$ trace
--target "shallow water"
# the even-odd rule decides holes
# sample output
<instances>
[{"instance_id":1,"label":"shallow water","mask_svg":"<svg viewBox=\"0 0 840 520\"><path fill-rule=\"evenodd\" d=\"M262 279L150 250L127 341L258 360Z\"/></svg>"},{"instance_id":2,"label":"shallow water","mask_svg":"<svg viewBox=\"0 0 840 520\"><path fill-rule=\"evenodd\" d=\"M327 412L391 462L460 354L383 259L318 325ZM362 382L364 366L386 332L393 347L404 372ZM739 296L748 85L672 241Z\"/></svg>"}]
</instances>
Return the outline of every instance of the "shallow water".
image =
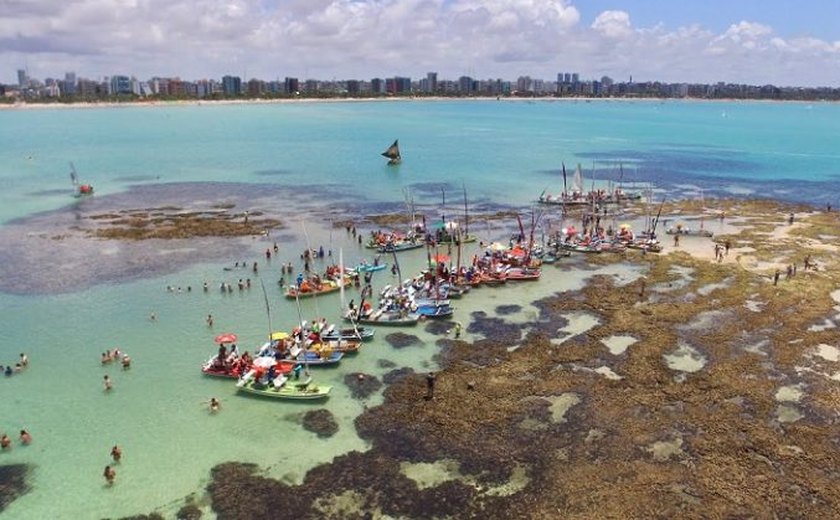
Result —
<instances>
[{"instance_id":1,"label":"shallow water","mask_svg":"<svg viewBox=\"0 0 840 520\"><path fill-rule=\"evenodd\" d=\"M405 189L431 221L463 219L463 186L468 190L471 211L521 210L527 223L531 203L543 189L561 187L560 162L593 164L598 183L618 180L618 162L624 165L624 181L656 185L658 196L695 197L699 186L708 198L762 185L763 195L821 203L837 191L835 136L840 106L822 103L807 111L797 104L671 103L655 106L639 103L545 103L441 102L148 107L117 109L0 111L0 310L4 319L0 364L14 363L24 350L32 363L23 373L1 380L0 430L12 433L26 427L35 441L0 454L0 463L32 463L32 491L9 506L0 517L20 519L116 517L158 510L172 512L183 497L204 487L213 464L229 460L255 462L279 478L299 482L309 467L367 444L356 436L352 421L364 408L381 402L381 392L362 402L352 399L342 380L351 371L383 376L382 359L419 370L434 368L435 336L418 327L408 331L422 339L423 347L394 350L384 340L384 330L355 357L332 369L312 369L316 381L335 385L330 399L322 405L304 405L239 396L232 383L202 377L197 366L215 352L214 335L227 331L239 333L239 348L256 348L271 329L290 329L299 319L295 304L280 297L278 263L292 261L299 269L302 249L319 245L344 252L346 264L371 255L342 229L332 229L329 221L405 210ZM176 243L120 243L64 237L90 214L122 209L141 209L171 202L181 208L234 204L233 211L264 210L278 214L287 226L268 237ZM620 265L582 271L575 262L545 269L541 282L478 290L454 304L467 341L481 337L466 332L470 313L520 304L522 311L500 317L507 322L527 324L539 315L530 303L546 295L579 289L592 274L613 274L626 283L639 273ZM334 438L321 439L299 426L300 412L322 406L333 412L340 427ZM303 318L338 316L339 296L301 302ZM505 240L518 226L513 220L470 227L484 241ZM94 184L97 195L84 200L70 198L69 161L73 161L82 181ZM134 359L130 371L99 365L100 352L118 346ZM113 443L124 448L115 486L106 490L102 473ZM386 168L378 152L398 136L406 159L399 168ZM400 254L402 273L416 272L426 261L424 251ZM251 290L222 295L217 286L245 276L254 280ZM237 261L260 262L260 274L222 270ZM557 207L544 211L545 228L564 225ZM266 265L262 252L277 239L280 255ZM210 416L205 403L212 395L222 400L222 412ZM564 331L580 335L595 324L574 321ZM101 386L105 373L114 379L115 389L106 395ZM568 397L554 410L560 419L573 404ZM260 282L264 282L271 309L270 326ZM390 273L373 278L378 288L391 281ZM208 313L216 318L212 330L204 322ZM720 122L720 104L732 116ZM491 131L473 132L476 120ZM183 291L166 292L168 284Z\"/></svg>"}]
</instances>

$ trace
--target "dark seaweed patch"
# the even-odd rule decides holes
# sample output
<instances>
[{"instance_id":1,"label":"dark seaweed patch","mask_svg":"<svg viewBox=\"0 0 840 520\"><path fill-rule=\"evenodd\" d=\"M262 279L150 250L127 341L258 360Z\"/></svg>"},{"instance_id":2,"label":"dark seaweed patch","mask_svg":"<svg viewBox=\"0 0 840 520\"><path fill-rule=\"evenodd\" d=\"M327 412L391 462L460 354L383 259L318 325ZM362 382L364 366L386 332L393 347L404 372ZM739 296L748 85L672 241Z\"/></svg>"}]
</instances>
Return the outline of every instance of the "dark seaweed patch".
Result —
<instances>
[{"instance_id":1,"label":"dark seaweed patch","mask_svg":"<svg viewBox=\"0 0 840 520\"><path fill-rule=\"evenodd\" d=\"M417 336L408 334L401 332L395 332L387 335L385 338L389 345L397 349L413 346L422 346L422 341Z\"/></svg>"},{"instance_id":2,"label":"dark seaweed patch","mask_svg":"<svg viewBox=\"0 0 840 520\"><path fill-rule=\"evenodd\" d=\"M382 387L382 382L374 376L360 373L351 373L344 376L344 383L351 389L352 397L359 399L363 399L368 397L377 391Z\"/></svg>"},{"instance_id":3,"label":"dark seaweed patch","mask_svg":"<svg viewBox=\"0 0 840 520\"><path fill-rule=\"evenodd\" d=\"M335 434L338 430L339 426L332 412L326 409L320 409L316 410L311 410L306 412L303 417L303 426L306 430L314 433L321 438L328 438Z\"/></svg>"}]
</instances>

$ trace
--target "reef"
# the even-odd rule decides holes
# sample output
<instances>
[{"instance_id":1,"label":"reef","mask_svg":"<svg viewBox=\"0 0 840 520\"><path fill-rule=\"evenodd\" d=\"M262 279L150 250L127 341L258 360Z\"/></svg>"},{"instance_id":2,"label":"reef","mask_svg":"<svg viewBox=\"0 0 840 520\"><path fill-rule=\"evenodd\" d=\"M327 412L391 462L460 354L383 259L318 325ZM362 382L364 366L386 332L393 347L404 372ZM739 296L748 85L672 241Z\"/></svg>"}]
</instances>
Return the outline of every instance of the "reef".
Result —
<instances>
[{"instance_id":1,"label":"reef","mask_svg":"<svg viewBox=\"0 0 840 520\"><path fill-rule=\"evenodd\" d=\"M422 341L417 336L400 332L389 333L385 338L386 342L394 348L399 349L414 346L422 346Z\"/></svg>"},{"instance_id":2,"label":"reef","mask_svg":"<svg viewBox=\"0 0 840 520\"><path fill-rule=\"evenodd\" d=\"M180 208L162 208L136 209L120 210L116 212L95 214L85 217L96 222L95 226L84 231L90 235L98 238L128 240L169 239L181 239L201 237L263 236L268 230L280 228L282 224L279 220L271 218L260 218L263 214L259 211L238 213L231 213L223 209L211 209L200 211L186 211Z\"/></svg>"},{"instance_id":3,"label":"reef","mask_svg":"<svg viewBox=\"0 0 840 520\"><path fill-rule=\"evenodd\" d=\"M12 502L29 491L30 487L28 480L29 474L29 467L25 464L9 464L5 465L0 465L0 513Z\"/></svg>"},{"instance_id":4,"label":"reef","mask_svg":"<svg viewBox=\"0 0 840 520\"><path fill-rule=\"evenodd\" d=\"M349 373L344 378L344 382L350 390L353 397L357 399L364 399L376 392L382 387L382 382L374 376L361 373Z\"/></svg>"},{"instance_id":5,"label":"reef","mask_svg":"<svg viewBox=\"0 0 840 520\"><path fill-rule=\"evenodd\" d=\"M338 431L339 426L332 412L326 409L308 410L303 416L302 422L305 429L316 434L319 438L327 438L332 436Z\"/></svg>"},{"instance_id":6,"label":"reef","mask_svg":"<svg viewBox=\"0 0 840 520\"><path fill-rule=\"evenodd\" d=\"M437 379L430 399L425 375L402 369L388 375L381 405L366 409L354 422L358 433L371 444L369 451L348 453L310 470L299 487L260 476L256 465L226 464L214 468L208 491L219 519L260 518L282 507L286 517L367 519L373 517L517 519L550 518L828 518L840 510L839 466L840 351L836 330L840 322L839 214L768 202L718 201L729 229L713 239L733 246L723 260L714 259L711 239L689 239L661 254L592 255L581 261L593 267L619 262L641 269L642 277L620 280L612 276L590 276L584 288L534 301L540 313L533 323L515 324L477 312L467 330L487 338L474 342L439 339ZM575 315L590 315L594 324L585 331L558 332ZM773 274L789 265L800 267L775 282ZM682 215L706 209L674 206L668 211ZM619 350L608 347L617 338L629 339ZM814 268L802 268L805 257Z\"/></svg>"}]
</instances>

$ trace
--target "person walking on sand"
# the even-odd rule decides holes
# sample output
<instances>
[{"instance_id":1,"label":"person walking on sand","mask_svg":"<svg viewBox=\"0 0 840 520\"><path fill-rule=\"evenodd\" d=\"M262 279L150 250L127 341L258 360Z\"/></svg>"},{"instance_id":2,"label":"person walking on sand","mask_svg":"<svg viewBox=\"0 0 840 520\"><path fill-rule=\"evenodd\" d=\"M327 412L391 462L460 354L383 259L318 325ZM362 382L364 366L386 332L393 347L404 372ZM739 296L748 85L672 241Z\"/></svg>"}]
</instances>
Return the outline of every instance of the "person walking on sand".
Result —
<instances>
[{"instance_id":1,"label":"person walking on sand","mask_svg":"<svg viewBox=\"0 0 840 520\"><path fill-rule=\"evenodd\" d=\"M675 234L674 237L674 247L679 247L679 234Z\"/></svg>"},{"instance_id":2,"label":"person walking on sand","mask_svg":"<svg viewBox=\"0 0 840 520\"><path fill-rule=\"evenodd\" d=\"M106 480L108 486L113 485L115 480L116 475L116 471L109 465L107 465L104 470L103 475Z\"/></svg>"},{"instance_id":3,"label":"person walking on sand","mask_svg":"<svg viewBox=\"0 0 840 520\"><path fill-rule=\"evenodd\" d=\"M122 454L121 450L118 445L114 445L111 450L110 453L114 462L118 464L121 460L121 456Z\"/></svg>"},{"instance_id":4,"label":"person walking on sand","mask_svg":"<svg viewBox=\"0 0 840 520\"><path fill-rule=\"evenodd\" d=\"M777 268L774 274L774 279L773 283L775 287L776 286L779 280L780 276L780 270L778 269Z\"/></svg>"}]
</instances>

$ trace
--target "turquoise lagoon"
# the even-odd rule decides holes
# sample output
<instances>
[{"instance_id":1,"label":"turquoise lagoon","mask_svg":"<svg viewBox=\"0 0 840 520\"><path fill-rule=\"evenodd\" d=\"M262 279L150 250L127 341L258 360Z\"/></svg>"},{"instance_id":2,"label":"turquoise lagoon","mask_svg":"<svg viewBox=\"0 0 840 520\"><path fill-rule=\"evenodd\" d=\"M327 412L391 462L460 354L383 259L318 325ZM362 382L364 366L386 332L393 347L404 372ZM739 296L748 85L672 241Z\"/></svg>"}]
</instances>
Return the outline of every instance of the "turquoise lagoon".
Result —
<instances>
[{"instance_id":1,"label":"turquoise lagoon","mask_svg":"<svg viewBox=\"0 0 840 520\"><path fill-rule=\"evenodd\" d=\"M386 328L359 355L332 369L312 369L317 381L336 386L325 406L339 419L340 432L326 441L302 429L299 416L315 406L240 397L229 382L203 378L197 366L215 352L214 334L236 331L241 348L256 348L270 330L260 281L267 287L273 329L290 329L298 319L294 303L284 300L276 285L281 261L300 265L299 254L306 246L342 250L348 265L367 255L344 229L331 229L329 221L403 209L406 188L429 219L462 218L464 185L472 207L487 210L519 208L527 215L541 190L561 191L560 165L582 163L588 178L618 181L622 164L623 182L654 186L657 197L759 196L835 205L840 178L840 105L788 103L513 101L473 100L262 104L0 110L0 262L1 365L16 362L19 352L27 352L32 364L24 373L0 380L0 430L12 435L26 427L35 441L0 454L0 464L31 463L31 490L0 513L0 518L101 518L160 511L170 516L188 494L202 492L212 466L227 460L254 461L276 477L298 483L308 468L366 444L354 434L353 418L381 400L381 393L363 401L352 398L342 379L351 372L385 375L381 359L419 370L434 369L435 337L420 327L406 332L420 336L423 346L394 349L385 340ZM219 202L277 213L287 226L269 236L168 247L157 243L144 244L126 254L121 245L90 239L69 244L53 238L79 218L111 208L150 208L169 198L206 207ZM492 313L497 305L520 303L522 311L505 319L521 322L537 317L529 302L550 293L577 288L593 271L576 270L577 260L570 267L548 268L541 283L477 291L456 304L456 319L467 324L473 311ZM339 298L335 295L302 303L303 318L338 316ZM69 162L73 161L81 179L96 186L95 198L79 201L70 197ZM100 353L115 346L133 356L131 370L100 366ZM125 451L113 488L105 488L102 472L114 443ZM485 240L506 240L516 222L479 226L475 231ZM397 168L387 168L379 154L395 138L399 138L405 162ZM400 255L403 274L418 270L426 259L422 250ZM223 296L217 284L251 277L252 289ZM260 261L260 272L222 269L242 261ZM637 273L621 265L601 271L629 280ZM205 403L212 396L222 399L222 412L211 417ZM267 264L262 253L277 240L280 254ZM105 373L116 382L112 393L101 390ZM378 287L393 281L388 272L374 278ZM132 269L104 269L114 262L132 263ZM203 321L210 312L216 318L212 330ZM80 270L96 273L96 277L78 277Z\"/></svg>"}]
</instances>

